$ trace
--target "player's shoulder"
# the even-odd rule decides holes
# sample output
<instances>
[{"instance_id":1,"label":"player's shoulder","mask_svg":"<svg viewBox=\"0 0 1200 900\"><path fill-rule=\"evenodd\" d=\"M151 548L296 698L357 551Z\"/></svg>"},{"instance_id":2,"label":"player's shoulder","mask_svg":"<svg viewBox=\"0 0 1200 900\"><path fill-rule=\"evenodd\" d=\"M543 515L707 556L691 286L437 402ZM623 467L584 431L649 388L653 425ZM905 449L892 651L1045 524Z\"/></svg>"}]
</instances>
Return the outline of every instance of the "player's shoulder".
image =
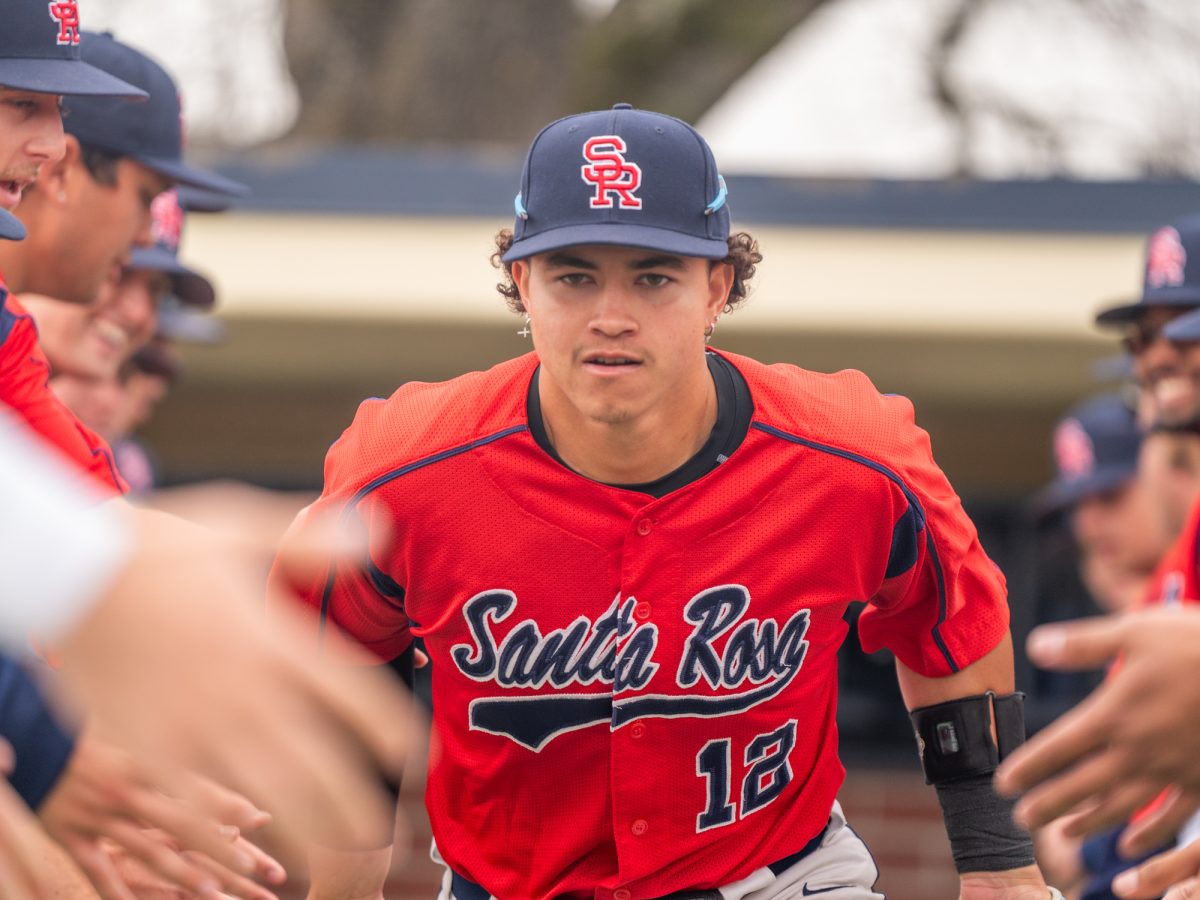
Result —
<instances>
[{"instance_id":1,"label":"player's shoulder","mask_svg":"<svg viewBox=\"0 0 1200 900\"><path fill-rule=\"evenodd\" d=\"M482 371L471 372L443 382L407 382L387 398L371 398L361 403L351 424L332 447L326 460L326 479L364 481L381 473L526 427L526 393L537 363L535 355L527 354Z\"/></svg>"},{"instance_id":2,"label":"player's shoulder","mask_svg":"<svg viewBox=\"0 0 1200 900\"><path fill-rule=\"evenodd\" d=\"M874 458L904 453L915 429L913 405L906 397L880 392L867 375L860 371L849 369L831 373L820 373L789 364L766 364L744 357L724 354L747 379L754 401L756 422L770 430L814 444L844 450Z\"/></svg>"}]
</instances>

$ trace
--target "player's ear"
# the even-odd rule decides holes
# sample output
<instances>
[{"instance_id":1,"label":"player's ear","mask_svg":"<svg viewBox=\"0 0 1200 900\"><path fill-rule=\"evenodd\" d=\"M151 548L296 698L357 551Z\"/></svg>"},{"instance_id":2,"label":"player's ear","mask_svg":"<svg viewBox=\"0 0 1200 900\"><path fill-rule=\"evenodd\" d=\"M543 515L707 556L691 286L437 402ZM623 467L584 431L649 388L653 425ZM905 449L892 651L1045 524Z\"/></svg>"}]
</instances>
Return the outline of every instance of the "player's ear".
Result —
<instances>
[{"instance_id":1,"label":"player's ear","mask_svg":"<svg viewBox=\"0 0 1200 900\"><path fill-rule=\"evenodd\" d=\"M514 260L510 265L511 277L518 290L524 309L528 312L531 307L529 286L530 278L530 259Z\"/></svg>"},{"instance_id":2,"label":"player's ear","mask_svg":"<svg viewBox=\"0 0 1200 900\"><path fill-rule=\"evenodd\" d=\"M715 262L709 265L709 305L712 316L720 315L729 301L731 292L734 282L734 268L732 264L724 262Z\"/></svg>"}]
</instances>

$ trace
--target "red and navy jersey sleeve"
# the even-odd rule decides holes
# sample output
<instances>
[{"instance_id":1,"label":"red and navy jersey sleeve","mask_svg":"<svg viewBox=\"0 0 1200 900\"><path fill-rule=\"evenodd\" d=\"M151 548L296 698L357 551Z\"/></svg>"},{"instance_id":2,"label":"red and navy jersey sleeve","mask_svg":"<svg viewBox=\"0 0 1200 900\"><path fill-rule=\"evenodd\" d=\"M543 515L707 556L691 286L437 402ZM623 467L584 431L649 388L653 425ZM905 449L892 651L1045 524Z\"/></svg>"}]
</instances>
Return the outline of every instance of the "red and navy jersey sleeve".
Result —
<instances>
[{"instance_id":1,"label":"red and navy jersey sleeve","mask_svg":"<svg viewBox=\"0 0 1200 900\"><path fill-rule=\"evenodd\" d=\"M756 374L756 429L765 430L807 450L807 455L784 465L803 465L812 483L795 507L807 525L804 543L838 554L856 572L854 598L867 604L859 620L860 641L868 653L887 647L907 667L930 678L951 675L982 657L999 643L1009 627L1005 578L984 551L958 497L933 458L928 434L915 425L913 405L904 397L880 394L863 373L849 370L830 375L809 372L789 366L762 367L735 356L742 371ZM839 524L830 519L833 502L812 500L837 489L839 515L853 515L860 553L850 554L850 546L830 549L820 533Z\"/></svg>"},{"instance_id":2,"label":"red and navy jersey sleeve","mask_svg":"<svg viewBox=\"0 0 1200 900\"><path fill-rule=\"evenodd\" d=\"M367 558L343 558L330 554L305 581L286 576L278 561L271 574L272 587L312 608L314 629L322 639L331 623L385 662L400 656L411 643L402 587L384 572L386 567L379 562L387 556L397 519L372 490L372 464L378 457L363 446L370 445L384 401L368 400L361 406L355 421L332 447L325 462L325 483L321 496L298 515L284 541L309 543L307 531L332 528L344 529L353 535L367 535Z\"/></svg>"},{"instance_id":3,"label":"red and navy jersey sleeve","mask_svg":"<svg viewBox=\"0 0 1200 900\"><path fill-rule=\"evenodd\" d=\"M13 296L6 296L1 286L0 295L4 300L0 313L0 402L10 407L25 420L31 429L57 448L72 462L89 473L102 489L112 494L125 494L128 489L116 466L111 450L105 440L83 424L55 395L49 386L50 366L38 344L36 328L31 317Z\"/></svg>"},{"instance_id":4,"label":"red and navy jersey sleeve","mask_svg":"<svg viewBox=\"0 0 1200 900\"><path fill-rule=\"evenodd\" d=\"M904 495L903 511L895 521L884 582L859 619L860 640L867 653L886 647L909 669L929 677L947 676L978 660L997 645L1007 631L1009 619L1004 576L982 549L975 527L964 512L959 498L933 458L928 434L915 425L912 404L903 397L882 396L880 426L889 436L880 460L896 478L894 487Z\"/></svg>"}]
</instances>

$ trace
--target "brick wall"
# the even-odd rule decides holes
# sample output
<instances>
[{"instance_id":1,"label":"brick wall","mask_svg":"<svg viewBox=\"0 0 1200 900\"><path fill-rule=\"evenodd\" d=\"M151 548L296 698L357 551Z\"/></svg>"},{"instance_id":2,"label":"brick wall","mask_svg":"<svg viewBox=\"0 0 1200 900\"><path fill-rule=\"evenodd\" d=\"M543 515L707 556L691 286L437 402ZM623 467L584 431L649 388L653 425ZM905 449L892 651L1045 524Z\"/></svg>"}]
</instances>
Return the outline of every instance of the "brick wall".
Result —
<instances>
[{"instance_id":1,"label":"brick wall","mask_svg":"<svg viewBox=\"0 0 1200 900\"><path fill-rule=\"evenodd\" d=\"M957 884L934 790L925 785L918 771L851 768L840 799L850 822L870 847L882 871L878 886L890 900L939 900L957 897ZM421 800L418 773L414 772L402 795L402 804L410 823L410 833L397 839L399 844L408 848L407 860L394 866L386 894L389 900L433 900L442 872L428 857L430 835ZM305 895L300 879L282 896L287 900L299 900Z\"/></svg>"}]
</instances>

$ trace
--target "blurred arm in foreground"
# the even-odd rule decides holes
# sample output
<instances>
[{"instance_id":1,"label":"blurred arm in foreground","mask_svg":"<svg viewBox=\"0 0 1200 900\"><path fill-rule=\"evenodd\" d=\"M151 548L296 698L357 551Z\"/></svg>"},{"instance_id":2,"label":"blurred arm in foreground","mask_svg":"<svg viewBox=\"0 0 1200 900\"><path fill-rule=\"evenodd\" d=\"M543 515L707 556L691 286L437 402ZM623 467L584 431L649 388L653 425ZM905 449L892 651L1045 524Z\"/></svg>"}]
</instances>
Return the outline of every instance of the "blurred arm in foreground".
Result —
<instances>
[{"instance_id":1,"label":"blurred arm in foreground","mask_svg":"<svg viewBox=\"0 0 1200 900\"><path fill-rule=\"evenodd\" d=\"M393 817L391 804L379 785L379 773L398 774L413 726L404 715L380 717L377 712L406 702L404 690L376 669L325 666L309 649L299 611L264 620L260 587L264 567L272 548L225 537L161 512L128 509L120 500L96 507L67 488L73 479L6 419L0 422L0 489L7 499L0 514L0 535L18 563L4 572L0 596L24 600L0 604L0 636L15 646L30 632L56 646L65 661L61 679L71 698L104 724L105 734L142 759L152 761L167 784L184 768L199 771L239 790L274 814L281 837L295 848L312 838L363 839ZM278 563L303 572L319 542L322 558L345 541L330 530L315 536L313 545L293 543Z\"/></svg>"},{"instance_id":2,"label":"blurred arm in foreground","mask_svg":"<svg viewBox=\"0 0 1200 900\"><path fill-rule=\"evenodd\" d=\"M1086 700L1051 724L1003 763L996 776L997 789L1006 794L1024 793L1015 814L1028 827L1039 827L1061 816L1071 815L1070 830L1085 834L1121 823L1165 789L1174 786L1169 799L1153 817L1129 829L1121 844L1130 853L1147 847L1179 825L1195 810L1200 784L1200 609L1179 607L1148 609L1116 617L1039 627L1031 634L1028 646L1029 658L1042 667L1059 670L1093 669L1119 658L1120 666ZM1191 878L1168 895L1172 898L1192 896L1200 869L1200 854L1194 846L1171 851L1119 877L1113 887L1124 897L1153 897L1171 884Z\"/></svg>"}]
</instances>

